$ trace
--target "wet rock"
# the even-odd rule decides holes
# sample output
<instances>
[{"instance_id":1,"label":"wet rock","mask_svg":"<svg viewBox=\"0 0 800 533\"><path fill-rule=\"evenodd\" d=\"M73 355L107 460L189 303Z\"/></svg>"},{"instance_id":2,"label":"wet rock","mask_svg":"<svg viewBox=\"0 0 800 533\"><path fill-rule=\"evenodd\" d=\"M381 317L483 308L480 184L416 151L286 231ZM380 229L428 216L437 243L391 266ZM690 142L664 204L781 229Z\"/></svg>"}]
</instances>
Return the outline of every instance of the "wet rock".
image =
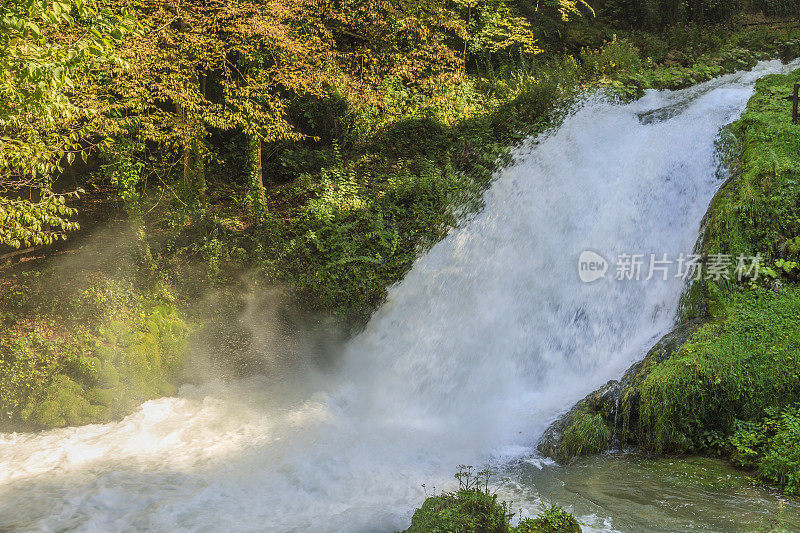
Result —
<instances>
[{"instance_id":1,"label":"wet rock","mask_svg":"<svg viewBox=\"0 0 800 533\"><path fill-rule=\"evenodd\" d=\"M540 439L537 446L540 453L561 463L565 463L577 456L601 452L616 444L636 444L636 438L632 423L638 416L638 387L654 366L673 356L704 321L700 320L691 320L676 326L672 331L661 338L642 360L631 366L619 380L612 380L587 396L549 426Z\"/></svg>"}]
</instances>

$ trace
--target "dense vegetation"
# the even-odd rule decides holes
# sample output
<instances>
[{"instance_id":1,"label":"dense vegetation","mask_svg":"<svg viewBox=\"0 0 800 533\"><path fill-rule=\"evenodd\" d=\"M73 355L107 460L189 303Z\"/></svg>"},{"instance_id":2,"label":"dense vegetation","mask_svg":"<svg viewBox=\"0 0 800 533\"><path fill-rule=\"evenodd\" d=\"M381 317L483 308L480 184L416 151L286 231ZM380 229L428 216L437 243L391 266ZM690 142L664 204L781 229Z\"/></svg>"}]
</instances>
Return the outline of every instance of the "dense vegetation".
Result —
<instances>
[{"instance_id":1,"label":"dense vegetation","mask_svg":"<svg viewBox=\"0 0 800 533\"><path fill-rule=\"evenodd\" d=\"M141 271L133 261L137 252L129 245L136 242L135 237L116 231L91 247L57 259L46 269L20 271L3 281L1 296L3 333L0 343L0 427L7 429L56 427L105 421L121 417L147 399L173 393L188 341L189 327L178 311L175 298L163 284L151 285L141 278Z\"/></svg>"},{"instance_id":2,"label":"dense vegetation","mask_svg":"<svg viewBox=\"0 0 800 533\"><path fill-rule=\"evenodd\" d=\"M742 285L731 282L710 283L703 289L713 320L696 332L675 357L656 368L641 385L640 418L643 444L656 451L718 450L731 452L736 464L758 467L760 475L796 493L800 470L797 452L800 443L796 406L800 399L800 293L796 284L800 234L797 180L800 175L800 135L791 121L791 102L785 98L800 79L800 70L785 76L770 76L760 81L744 115L733 127L741 148L741 165L732 181L716 198L710 213L705 245L707 253L760 254L768 267L759 279Z\"/></svg>"}]
</instances>

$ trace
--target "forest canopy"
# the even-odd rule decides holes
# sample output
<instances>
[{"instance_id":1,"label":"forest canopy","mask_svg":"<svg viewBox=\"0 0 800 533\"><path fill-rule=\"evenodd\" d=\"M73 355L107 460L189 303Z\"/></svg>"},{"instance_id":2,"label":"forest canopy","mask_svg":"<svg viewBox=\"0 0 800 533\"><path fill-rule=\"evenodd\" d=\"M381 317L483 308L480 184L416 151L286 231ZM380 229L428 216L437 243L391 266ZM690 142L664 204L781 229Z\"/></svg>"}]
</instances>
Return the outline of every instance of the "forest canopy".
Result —
<instances>
[{"instance_id":1,"label":"forest canopy","mask_svg":"<svg viewBox=\"0 0 800 533\"><path fill-rule=\"evenodd\" d=\"M264 212L265 164L270 164L264 146L273 151L283 142L307 143L336 138L338 146L348 142L341 130L356 127L358 116L389 117L394 113L392 93L399 91L430 96L457 85L471 74L528 64L538 53L569 48L567 29L597 17L623 26L656 28L679 23L710 24L728 20L746 10L759 10L772 16L796 13L796 2L780 0L686 0L348 0L142 0L134 3L123 0L9 0L0 5L0 140L0 244L16 248L50 243L78 229L72 199L83 193L82 187L58 184L58 177L78 159L96 159L131 214L138 211L142 188L151 177L187 208L203 204L207 195L207 166L224 158L215 142L234 132L247 138L246 193L255 212Z\"/></svg>"}]
</instances>

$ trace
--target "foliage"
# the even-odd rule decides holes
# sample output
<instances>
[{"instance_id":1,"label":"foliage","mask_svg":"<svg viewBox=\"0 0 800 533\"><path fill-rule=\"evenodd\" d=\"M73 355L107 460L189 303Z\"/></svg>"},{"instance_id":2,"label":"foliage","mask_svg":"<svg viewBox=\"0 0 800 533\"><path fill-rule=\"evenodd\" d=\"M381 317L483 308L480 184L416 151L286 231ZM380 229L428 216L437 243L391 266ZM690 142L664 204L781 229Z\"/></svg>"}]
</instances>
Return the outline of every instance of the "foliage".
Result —
<instances>
[{"instance_id":1,"label":"foliage","mask_svg":"<svg viewBox=\"0 0 800 533\"><path fill-rule=\"evenodd\" d=\"M580 89L595 84L629 97L647 88L681 86L736 69L776 50L776 34L675 28L661 34L628 33L617 39L611 29L580 21L593 13L585 2L565 0L535 2L498 0L344 2L331 0L168 1L124 2L57 4L19 0L4 4L0 42L6 53L0 63L10 73L0 85L8 96L1 105L4 168L14 167L14 188L0 191L0 241L17 247L48 242L78 228L72 220L78 203L56 176L75 175L102 205L102 217L110 215L110 192L120 197L127 214L139 224L137 265L123 276L126 288L108 287L99 275L96 290L50 288L59 298L40 298L31 281L9 290L12 305L4 334L9 372L8 415L42 425L91 419L101 414L90 406L104 406L103 417L121 412L83 371L69 374L61 365L99 349L100 382L130 386L141 399L169 389L171 341L151 333L141 314L150 317L161 304L175 305L155 295L163 277L175 282L181 295L198 297L212 285L232 282L245 271L257 270L261 280L283 284L306 311L332 313L348 328L358 328L420 253L481 207L481 194L515 142L555 124ZM26 398L52 401L36 411ZM116 265L103 274L118 283ZM117 296L136 293L143 297L130 301ZM181 321L169 313L153 320ZM36 147L28 155L17 141ZM741 51L751 43L759 53ZM28 296L36 307L20 304ZM20 69L22 58L34 67Z\"/></svg>"},{"instance_id":2,"label":"foliage","mask_svg":"<svg viewBox=\"0 0 800 533\"><path fill-rule=\"evenodd\" d=\"M428 497L420 508L415 511L408 533L576 533L582 530L574 516L555 505L546 509L535 518L522 520L517 527L511 526L510 522L514 514L510 510L510 505L505 502L498 502L497 495L489 489L490 472L486 470L473 473L471 466L461 465L455 477L459 480L459 490L453 493L444 492L438 496Z\"/></svg>"},{"instance_id":3,"label":"foliage","mask_svg":"<svg viewBox=\"0 0 800 533\"><path fill-rule=\"evenodd\" d=\"M95 117L99 111L97 102L84 92L102 66L111 63L122 64L114 52L124 35L136 29L136 24L127 12L114 13L91 0L70 2L37 0L11 0L0 5L0 142L0 244L16 247L50 243L79 227L69 219L76 211L64 204L68 195L54 193L51 188L54 175L61 170L62 159L70 165L77 155L85 156L91 144L86 138L96 131Z\"/></svg>"},{"instance_id":4,"label":"foliage","mask_svg":"<svg viewBox=\"0 0 800 533\"><path fill-rule=\"evenodd\" d=\"M506 533L510 531L509 522L513 515L507 503L497 501L497 494L489 490L490 472L486 470L473 473L473 466L460 465L455 477L459 480L459 490L454 493L444 492L440 495L427 498L420 509L415 512L408 532L459 533L485 532L490 533Z\"/></svg>"},{"instance_id":5,"label":"foliage","mask_svg":"<svg viewBox=\"0 0 800 533\"><path fill-rule=\"evenodd\" d=\"M103 163L101 169L110 182L117 190L127 212L134 216L138 214L140 195L138 188L145 165L142 161L135 158L131 155L143 151L144 145L126 138L122 138L101 153Z\"/></svg>"},{"instance_id":6,"label":"foliage","mask_svg":"<svg viewBox=\"0 0 800 533\"><path fill-rule=\"evenodd\" d=\"M461 8L461 16L465 18L465 52L472 56L486 56L503 52L508 56L514 52L532 54L542 52L535 45L536 39L533 34L530 21L519 15L514 3L501 0L457 0L456 2Z\"/></svg>"},{"instance_id":7,"label":"foliage","mask_svg":"<svg viewBox=\"0 0 800 533\"><path fill-rule=\"evenodd\" d=\"M517 527L513 529L514 533L579 533L582 531L580 525L574 516L566 511L562 507L555 505L551 505L535 518L522 520Z\"/></svg>"},{"instance_id":8,"label":"foliage","mask_svg":"<svg viewBox=\"0 0 800 533\"><path fill-rule=\"evenodd\" d=\"M641 67L640 52L629 42L625 40L619 40L615 38L600 50L583 50L581 54L581 62L589 75L599 78L607 78L618 74L624 71L637 72Z\"/></svg>"},{"instance_id":9,"label":"foliage","mask_svg":"<svg viewBox=\"0 0 800 533\"><path fill-rule=\"evenodd\" d=\"M709 24L727 21L742 13L746 3L740 0L725 2L717 0L608 0L603 3L601 15L617 21L638 27L661 28L681 23ZM769 0L778 3L791 4L791 0Z\"/></svg>"},{"instance_id":10,"label":"foliage","mask_svg":"<svg viewBox=\"0 0 800 533\"><path fill-rule=\"evenodd\" d=\"M766 416L760 420L736 422L734 431L730 438L731 461L738 466L750 469L755 469L761 478L782 487L788 494L800 494L800 404L788 406L782 410L773 407L766 409Z\"/></svg>"}]
</instances>

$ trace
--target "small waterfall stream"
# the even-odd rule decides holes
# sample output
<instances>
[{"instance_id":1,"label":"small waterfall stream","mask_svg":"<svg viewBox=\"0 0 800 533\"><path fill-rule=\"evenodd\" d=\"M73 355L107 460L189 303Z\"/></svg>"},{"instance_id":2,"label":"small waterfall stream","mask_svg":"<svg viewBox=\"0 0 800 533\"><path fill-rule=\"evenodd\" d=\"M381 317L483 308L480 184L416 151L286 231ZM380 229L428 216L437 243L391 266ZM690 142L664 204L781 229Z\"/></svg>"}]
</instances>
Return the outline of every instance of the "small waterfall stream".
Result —
<instances>
[{"instance_id":1,"label":"small waterfall stream","mask_svg":"<svg viewBox=\"0 0 800 533\"><path fill-rule=\"evenodd\" d=\"M389 531L407 527L413 509L425 497L420 485L450 488L456 465L536 463L535 441L549 422L560 412L605 381L617 377L674 322L683 280L616 281L612 269L606 278L587 285L577 275L578 255L588 249L610 259L621 254L691 254L702 216L720 183L715 142L722 127L739 117L758 77L786 68L774 61L682 91L653 91L625 106L592 97L570 114L561 126L516 150L516 164L502 171L485 195L485 208L421 257L360 335L350 341L339 364L325 371L310 367L287 382L264 377L184 388L177 397L152 400L121 422L31 434L0 434L0 531ZM603 527L614 529L614 515L607 515ZM521 501L514 504L534 508L538 503Z\"/></svg>"}]
</instances>

